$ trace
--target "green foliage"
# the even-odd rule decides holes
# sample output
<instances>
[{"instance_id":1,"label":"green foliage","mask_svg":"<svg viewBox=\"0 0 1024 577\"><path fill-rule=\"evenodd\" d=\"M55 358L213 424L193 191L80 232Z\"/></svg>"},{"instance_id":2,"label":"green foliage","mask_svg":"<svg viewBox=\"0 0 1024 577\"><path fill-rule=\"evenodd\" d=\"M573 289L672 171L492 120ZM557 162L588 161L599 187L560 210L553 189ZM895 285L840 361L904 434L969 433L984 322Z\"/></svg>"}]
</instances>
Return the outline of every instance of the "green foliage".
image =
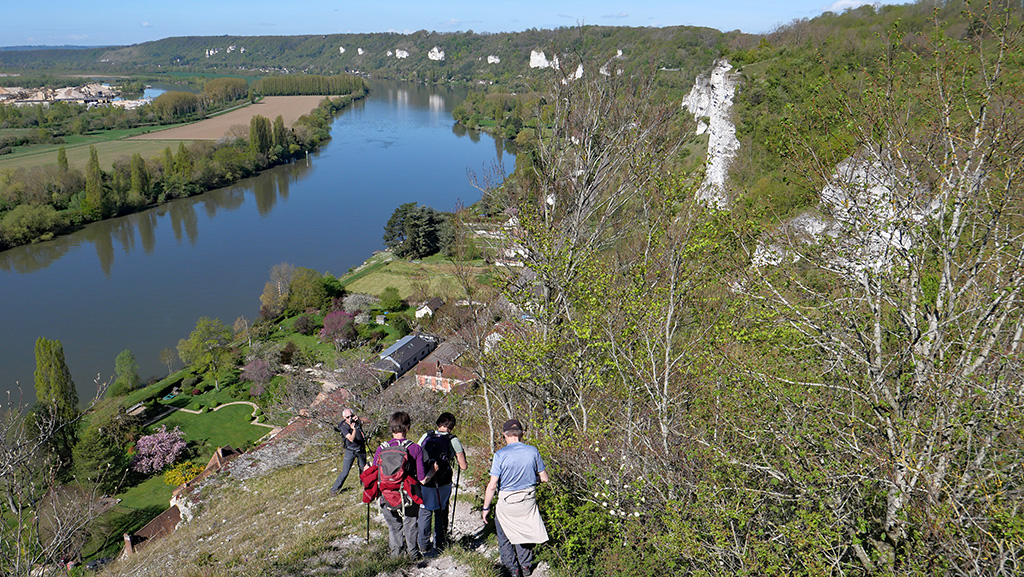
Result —
<instances>
[{"instance_id":1,"label":"green foliage","mask_svg":"<svg viewBox=\"0 0 1024 577\"><path fill-rule=\"evenodd\" d=\"M380 298L380 306L384 311L395 312L403 310L406 306L396 287L388 286L382 292L379 296Z\"/></svg>"},{"instance_id":2,"label":"green foliage","mask_svg":"<svg viewBox=\"0 0 1024 577\"><path fill-rule=\"evenodd\" d=\"M116 386L120 392L116 393L110 392L110 396L122 396L139 387L140 383L140 379L138 373L138 365L134 356L129 349L125 349L116 356L115 363L115 381L110 390L112 391Z\"/></svg>"},{"instance_id":3,"label":"green foliage","mask_svg":"<svg viewBox=\"0 0 1024 577\"><path fill-rule=\"evenodd\" d=\"M345 74L332 76L304 75L274 76L263 77L254 84L253 89L256 93L266 96L281 95L313 95L336 96L366 93L367 85L364 80L356 76Z\"/></svg>"},{"instance_id":4,"label":"green foliage","mask_svg":"<svg viewBox=\"0 0 1024 577\"><path fill-rule=\"evenodd\" d=\"M304 312L308 310L319 311L329 303L328 293L322 275L315 270L303 267L297 267L292 274L288 290L287 309L295 313Z\"/></svg>"},{"instance_id":5,"label":"green foliage","mask_svg":"<svg viewBox=\"0 0 1024 577\"><path fill-rule=\"evenodd\" d=\"M215 376L215 385L219 389L219 371L227 367L233 360L233 354L229 346L232 335L232 331L219 320L206 317L201 317L197 322L195 328L187 339L181 339L178 343L177 348L182 361L187 365L191 365L201 372L212 372Z\"/></svg>"},{"instance_id":6,"label":"green foliage","mask_svg":"<svg viewBox=\"0 0 1024 577\"><path fill-rule=\"evenodd\" d=\"M51 408L56 416L64 423L70 423L76 419L79 413L79 399L78 394L65 360L63 347L60 341L39 337L35 344L35 353L36 367L34 375L34 382L37 401Z\"/></svg>"},{"instance_id":7,"label":"green foliage","mask_svg":"<svg viewBox=\"0 0 1024 577\"><path fill-rule=\"evenodd\" d=\"M418 259L434 254L442 250L442 233L448 218L446 214L425 206L420 207L415 203L405 203L396 208L385 227L383 238L385 244L397 257Z\"/></svg>"},{"instance_id":8,"label":"green foliage","mask_svg":"<svg viewBox=\"0 0 1024 577\"><path fill-rule=\"evenodd\" d=\"M245 79L225 77L226 78L214 78L209 80L204 84L203 91L204 95L216 101L222 101L229 102L247 98L249 91L249 84Z\"/></svg>"},{"instance_id":9,"label":"green foliage","mask_svg":"<svg viewBox=\"0 0 1024 577\"><path fill-rule=\"evenodd\" d=\"M250 150L257 154L266 155L270 149L273 143L273 135L270 121L266 118L257 114L250 120L249 139Z\"/></svg>"},{"instance_id":10,"label":"green foliage","mask_svg":"<svg viewBox=\"0 0 1024 577\"><path fill-rule=\"evenodd\" d=\"M91 483L98 486L105 492L113 493L123 480L128 467L129 460L125 451L102 428L88 427L81 436L73 450L74 470L79 481Z\"/></svg>"}]
</instances>

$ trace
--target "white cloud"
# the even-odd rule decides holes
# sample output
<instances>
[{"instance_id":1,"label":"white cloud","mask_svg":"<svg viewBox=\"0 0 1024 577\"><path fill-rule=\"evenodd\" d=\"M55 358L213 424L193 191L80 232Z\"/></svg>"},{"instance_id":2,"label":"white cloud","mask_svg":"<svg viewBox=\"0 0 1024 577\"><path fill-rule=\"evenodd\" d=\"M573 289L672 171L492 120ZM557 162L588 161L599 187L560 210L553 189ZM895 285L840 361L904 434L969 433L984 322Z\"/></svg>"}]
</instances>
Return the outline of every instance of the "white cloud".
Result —
<instances>
[{"instance_id":1,"label":"white cloud","mask_svg":"<svg viewBox=\"0 0 1024 577\"><path fill-rule=\"evenodd\" d=\"M142 22L141 25L144 28L150 28L152 27L151 23L147 22Z\"/></svg>"},{"instance_id":2,"label":"white cloud","mask_svg":"<svg viewBox=\"0 0 1024 577\"><path fill-rule=\"evenodd\" d=\"M621 12L623 13L605 15L601 18L608 19L624 19L629 17L629 13Z\"/></svg>"},{"instance_id":3,"label":"white cloud","mask_svg":"<svg viewBox=\"0 0 1024 577\"><path fill-rule=\"evenodd\" d=\"M459 27L463 22L457 19L453 18L441 23L439 27L446 28L455 28Z\"/></svg>"},{"instance_id":4,"label":"white cloud","mask_svg":"<svg viewBox=\"0 0 1024 577\"><path fill-rule=\"evenodd\" d=\"M865 5L874 4L875 2L864 0L838 0L822 10L836 13L840 13L848 9L855 8Z\"/></svg>"}]
</instances>

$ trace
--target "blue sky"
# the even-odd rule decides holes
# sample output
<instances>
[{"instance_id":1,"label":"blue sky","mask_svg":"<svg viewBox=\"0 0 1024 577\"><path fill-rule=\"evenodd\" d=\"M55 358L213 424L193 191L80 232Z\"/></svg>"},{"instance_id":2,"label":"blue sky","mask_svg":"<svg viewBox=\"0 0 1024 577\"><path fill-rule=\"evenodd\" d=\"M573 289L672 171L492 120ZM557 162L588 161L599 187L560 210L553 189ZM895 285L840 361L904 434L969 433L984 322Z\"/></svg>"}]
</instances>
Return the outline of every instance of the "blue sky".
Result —
<instances>
[{"instance_id":1,"label":"blue sky","mask_svg":"<svg viewBox=\"0 0 1024 577\"><path fill-rule=\"evenodd\" d=\"M478 32L517 31L530 28L552 28L579 24L637 26L700 25L727 31L764 32L795 19L813 17L827 10L839 12L848 7L868 3L861 0L779 0L771 3L763 0L638 0L613 2L609 0L446 0L435 2L420 0L364 0L357 2L341 0L174 0L170 1L122 0L10 1L0 22L0 46L37 45L122 45L185 35L280 35L432 30L440 32L472 30Z\"/></svg>"}]
</instances>

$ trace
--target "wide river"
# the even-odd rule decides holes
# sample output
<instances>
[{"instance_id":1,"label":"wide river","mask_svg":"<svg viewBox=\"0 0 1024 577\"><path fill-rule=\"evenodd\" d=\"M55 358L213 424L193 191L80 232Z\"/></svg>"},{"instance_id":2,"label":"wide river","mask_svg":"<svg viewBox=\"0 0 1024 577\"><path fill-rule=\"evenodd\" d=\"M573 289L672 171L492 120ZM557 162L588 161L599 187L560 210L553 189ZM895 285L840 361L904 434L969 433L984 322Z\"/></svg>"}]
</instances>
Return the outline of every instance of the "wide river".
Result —
<instances>
[{"instance_id":1,"label":"wide river","mask_svg":"<svg viewBox=\"0 0 1024 577\"><path fill-rule=\"evenodd\" d=\"M514 167L514 158L504 141L454 126L450 111L466 97L466 91L375 80L371 96L341 113L333 122L332 139L318 153L227 187L129 216L96 223L65 237L0 253L0 388L15 391L20 383L30 402L33 388L34 342L40 336L60 340L81 398L93 397L97 375L105 381L111 378L117 353L129 348L137 358L142 379L167 373L159 352L187 336L200 316L218 317L230 326L238 316L257 317L260 296L272 265L284 262L342 275L381 248L383 227L397 205L414 201L443 211L478 201L481 193L469 184L468 172L483 174L499 163L507 173Z\"/></svg>"}]
</instances>

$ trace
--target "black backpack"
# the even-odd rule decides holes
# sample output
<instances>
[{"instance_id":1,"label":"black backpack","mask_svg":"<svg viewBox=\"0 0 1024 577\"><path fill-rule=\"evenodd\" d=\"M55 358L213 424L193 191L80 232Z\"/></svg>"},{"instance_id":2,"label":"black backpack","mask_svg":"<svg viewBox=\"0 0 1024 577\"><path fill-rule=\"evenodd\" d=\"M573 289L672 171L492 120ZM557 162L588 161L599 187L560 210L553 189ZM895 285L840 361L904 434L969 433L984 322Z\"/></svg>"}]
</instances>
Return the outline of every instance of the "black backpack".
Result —
<instances>
[{"instance_id":1,"label":"black backpack","mask_svg":"<svg viewBox=\"0 0 1024 577\"><path fill-rule=\"evenodd\" d=\"M422 445L424 452L425 467L430 471L436 462L438 469L433 476L424 486L437 487L451 484L453 476L451 460L453 451L451 440L454 436L449 433L439 433L432 431L426 435Z\"/></svg>"}]
</instances>

